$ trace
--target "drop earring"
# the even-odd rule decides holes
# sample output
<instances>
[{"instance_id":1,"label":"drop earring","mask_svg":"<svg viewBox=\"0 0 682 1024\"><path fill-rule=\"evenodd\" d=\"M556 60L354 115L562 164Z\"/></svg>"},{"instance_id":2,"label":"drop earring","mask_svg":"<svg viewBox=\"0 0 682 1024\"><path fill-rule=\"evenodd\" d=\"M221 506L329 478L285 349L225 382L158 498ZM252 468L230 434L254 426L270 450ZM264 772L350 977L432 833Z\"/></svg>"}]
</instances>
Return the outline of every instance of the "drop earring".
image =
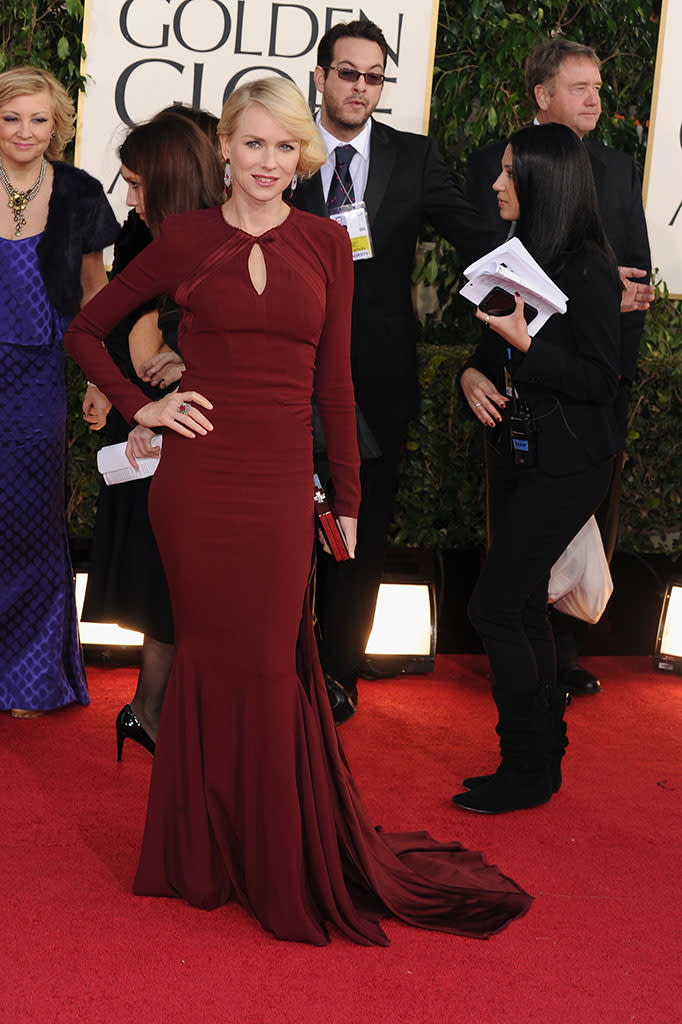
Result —
<instances>
[{"instance_id":1,"label":"drop earring","mask_svg":"<svg viewBox=\"0 0 682 1024\"><path fill-rule=\"evenodd\" d=\"M297 186L298 182L298 177L295 173L292 179L291 178L290 186L289 199L291 199Z\"/></svg>"},{"instance_id":2,"label":"drop earring","mask_svg":"<svg viewBox=\"0 0 682 1024\"><path fill-rule=\"evenodd\" d=\"M231 189L232 180L231 179L231 169L230 162L228 159L225 164L224 180L226 192L229 194Z\"/></svg>"}]
</instances>

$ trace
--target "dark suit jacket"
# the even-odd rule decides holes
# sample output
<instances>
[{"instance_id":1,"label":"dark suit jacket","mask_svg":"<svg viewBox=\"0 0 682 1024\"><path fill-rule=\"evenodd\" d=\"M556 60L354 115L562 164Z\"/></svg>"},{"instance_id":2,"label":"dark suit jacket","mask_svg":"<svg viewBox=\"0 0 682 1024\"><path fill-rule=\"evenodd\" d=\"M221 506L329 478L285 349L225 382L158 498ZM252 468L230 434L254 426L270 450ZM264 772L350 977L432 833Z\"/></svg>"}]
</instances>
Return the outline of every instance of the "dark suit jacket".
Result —
<instances>
[{"instance_id":1,"label":"dark suit jacket","mask_svg":"<svg viewBox=\"0 0 682 1024\"><path fill-rule=\"evenodd\" d=\"M529 405L537 426L538 466L552 477L573 474L609 457L621 448L622 444L613 406L617 394L620 353L619 323L620 283L615 266L594 244L588 243L582 252L568 255L562 267L550 276L568 297L567 313L552 316L536 335L527 354L512 348L512 377L520 398ZM466 364L485 373L503 395L507 345L492 329L485 329L475 352ZM511 409L509 403L503 417L503 424L487 434L491 445L508 445L507 423Z\"/></svg>"},{"instance_id":2,"label":"dark suit jacket","mask_svg":"<svg viewBox=\"0 0 682 1024\"><path fill-rule=\"evenodd\" d=\"M352 327L352 369L357 401L371 428L379 433L403 423L417 411L416 323L411 300L411 278L417 241L424 224L428 223L460 250L468 262L490 249L496 235L491 231L481 233L480 219L473 212L429 138L396 130L374 120L372 126L368 180L364 198L367 208L374 251L373 259L356 261ZM323 216L327 215L319 172L308 181L299 184L291 201L295 206Z\"/></svg>"},{"instance_id":3,"label":"dark suit jacket","mask_svg":"<svg viewBox=\"0 0 682 1024\"><path fill-rule=\"evenodd\" d=\"M591 161L601 215L606 233L619 265L636 267L651 271L651 260L646 223L642 204L640 179L632 158L593 139L585 138L584 142ZM500 220L492 184L500 172L501 160L506 144L504 140L483 148L472 155L467 169L466 194L474 206L483 214L486 224L492 227L496 221L499 227L499 242L506 237L508 226ZM620 373L629 380L634 380L645 313L633 312L621 315L621 335L622 355Z\"/></svg>"}]
</instances>

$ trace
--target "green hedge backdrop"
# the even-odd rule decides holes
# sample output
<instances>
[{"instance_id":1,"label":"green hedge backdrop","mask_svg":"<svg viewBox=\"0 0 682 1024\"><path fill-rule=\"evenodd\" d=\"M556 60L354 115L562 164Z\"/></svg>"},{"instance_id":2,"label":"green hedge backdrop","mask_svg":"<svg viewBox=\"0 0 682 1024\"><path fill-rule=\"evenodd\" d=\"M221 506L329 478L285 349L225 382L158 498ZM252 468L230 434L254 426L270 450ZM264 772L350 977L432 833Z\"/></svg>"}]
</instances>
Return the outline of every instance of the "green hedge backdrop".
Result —
<instances>
[{"instance_id":1,"label":"green hedge backdrop","mask_svg":"<svg viewBox=\"0 0 682 1024\"><path fill-rule=\"evenodd\" d=\"M461 174L471 151L487 142L507 135L531 117L523 89L523 59L538 40L560 33L595 47L603 60L603 113L596 134L604 142L632 153L643 171L661 4L626 0L556 0L516 3L487 0L441 0L434 74L431 131L456 174ZM480 431L459 406L453 378L475 341L476 329L470 306L455 295L463 267L448 244L427 238L415 274L418 303L423 313L420 352L422 411L411 427L399 486L392 539L401 544L466 549L483 543L485 523ZM662 550L678 558L682 549L682 306L667 297L664 284L659 281L659 297L648 317L629 425L628 453L624 476L621 548L642 553ZM17 0L3 4L0 13L0 68L28 61L51 69L75 96L82 82L79 69L83 7L80 0L36 4ZM90 535L98 483L93 456L102 440L88 432L79 415L84 380L72 363L68 368L70 406L67 459L67 504L69 527L74 538Z\"/></svg>"}]
</instances>

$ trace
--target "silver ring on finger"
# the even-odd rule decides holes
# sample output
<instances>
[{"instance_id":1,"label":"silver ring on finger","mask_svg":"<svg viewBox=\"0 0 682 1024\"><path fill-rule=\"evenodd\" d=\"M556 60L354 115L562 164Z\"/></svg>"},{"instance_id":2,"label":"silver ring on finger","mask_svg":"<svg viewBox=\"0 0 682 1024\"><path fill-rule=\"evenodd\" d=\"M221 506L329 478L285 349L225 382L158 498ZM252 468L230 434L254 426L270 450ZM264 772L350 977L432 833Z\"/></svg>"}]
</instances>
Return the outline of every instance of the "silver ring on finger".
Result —
<instances>
[{"instance_id":1,"label":"silver ring on finger","mask_svg":"<svg viewBox=\"0 0 682 1024\"><path fill-rule=\"evenodd\" d=\"M184 415L189 415L192 408L190 402L181 401L183 402L178 403L177 410L179 414Z\"/></svg>"},{"instance_id":2,"label":"silver ring on finger","mask_svg":"<svg viewBox=\"0 0 682 1024\"><path fill-rule=\"evenodd\" d=\"M474 409L476 409L480 407L482 403L479 401L480 402L476 402L474 406Z\"/></svg>"},{"instance_id":3,"label":"silver ring on finger","mask_svg":"<svg viewBox=\"0 0 682 1024\"><path fill-rule=\"evenodd\" d=\"M490 319L490 315L487 313L486 312L485 319L485 325L488 326L489 324Z\"/></svg>"}]
</instances>

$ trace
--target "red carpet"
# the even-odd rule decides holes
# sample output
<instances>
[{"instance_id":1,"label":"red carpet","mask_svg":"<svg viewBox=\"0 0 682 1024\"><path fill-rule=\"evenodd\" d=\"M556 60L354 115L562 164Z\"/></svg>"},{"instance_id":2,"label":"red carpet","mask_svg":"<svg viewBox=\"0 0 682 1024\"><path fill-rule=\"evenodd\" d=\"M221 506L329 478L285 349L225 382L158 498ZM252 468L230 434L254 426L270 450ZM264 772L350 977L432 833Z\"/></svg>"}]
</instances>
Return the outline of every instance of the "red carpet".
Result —
<instances>
[{"instance_id":1,"label":"red carpet","mask_svg":"<svg viewBox=\"0 0 682 1024\"><path fill-rule=\"evenodd\" d=\"M134 898L130 890L141 832L151 759L143 749L127 744L122 765L115 762L114 716L133 691L134 669L89 670L93 704L22 722L0 714L0 746L3 769L1 864L3 897L0 1020L9 1024L138 1024L427 1024L674 1024L682 1019L680 892L682 885L682 678L653 672L647 659L586 658L605 686L602 695L575 700L568 712L570 741L561 792L545 807L494 817L466 814L449 802L462 776L494 768L494 714L483 656L439 656L436 675L361 684L359 713L340 730L346 751L374 819L388 829L428 828L436 838L457 838L519 881L537 899L527 916L487 943L421 931L388 920L389 949L362 949L335 935L329 948L317 949L275 941L237 906L202 913L177 901Z\"/></svg>"}]
</instances>

